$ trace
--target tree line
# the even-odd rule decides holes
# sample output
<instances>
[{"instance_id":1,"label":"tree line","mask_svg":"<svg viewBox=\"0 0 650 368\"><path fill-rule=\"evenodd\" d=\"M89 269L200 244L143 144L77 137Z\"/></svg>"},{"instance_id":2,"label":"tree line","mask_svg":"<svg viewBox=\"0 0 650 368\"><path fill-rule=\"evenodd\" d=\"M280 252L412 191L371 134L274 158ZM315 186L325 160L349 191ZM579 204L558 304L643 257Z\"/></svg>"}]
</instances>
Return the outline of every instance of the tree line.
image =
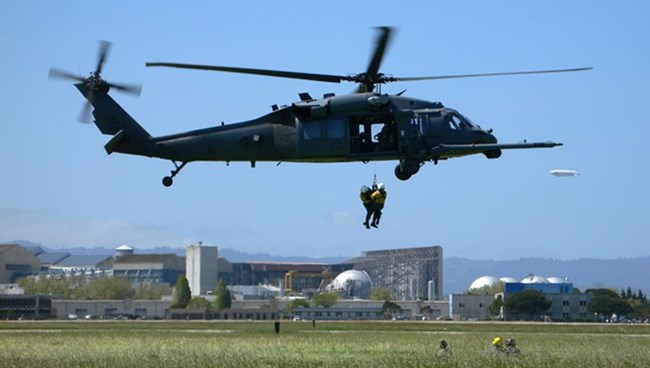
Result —
<instances>
[{"instance_id":1,"label":"tree line","mask_svg":"<svg viewBox=\"0 0 650 368\"><path fill-rule=\"evenodd\" d=\"M127 279L123 277L109 277L94 279L89 279L83 276L53 276L49 277L39 276L30 276L17 280L17 284L24 289L27 294L43 294L66 300L97 300L128 299L132 298L142 300L160 300L163 295L170 295L172 291L170 286L166 284L155 285L141 284L134 288Z\"/></svg>"}]
</instances>

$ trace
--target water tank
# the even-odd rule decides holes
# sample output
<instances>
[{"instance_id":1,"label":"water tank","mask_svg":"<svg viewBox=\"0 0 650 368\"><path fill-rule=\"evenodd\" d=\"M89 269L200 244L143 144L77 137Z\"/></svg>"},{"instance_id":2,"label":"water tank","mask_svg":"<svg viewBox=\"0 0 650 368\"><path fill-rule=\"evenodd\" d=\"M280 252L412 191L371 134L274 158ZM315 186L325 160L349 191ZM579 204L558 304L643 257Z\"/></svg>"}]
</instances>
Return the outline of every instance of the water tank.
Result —
<instances>
[{"instance_id":1,"label":"water tank","mask_svg":"<svg viewBox=\"0 0 650 368\"><path fill-rule=\"evenodd\" d=\"M127 245L121 245L115 249L116 251L116 256L119 257L127 255L132 255L134 252L134 248L131 247Z\"/></svg>"},{"instance_id":2,"label":"water tank","mask_svg":"<svg viewBox=\"0 0 650 368\"><path fill-rule=\"evenodd\" d=\"M539 275L529 274L520 281L523 283L548 283L548 280L542 276Z\"/></svg>"},{"instance_id":3,"label":"water tank","mask_svg":"<svg viewBox=\"0 0 650 368\"><path fill-rule=\"evenodd\" d=\"M495 286L499 284L499 280L495 277L491 276L481 276L473 281L470 286L469 288L470 290L475 289L479 289L487 286L490 287Z\"/></svg>"}]
</instances>

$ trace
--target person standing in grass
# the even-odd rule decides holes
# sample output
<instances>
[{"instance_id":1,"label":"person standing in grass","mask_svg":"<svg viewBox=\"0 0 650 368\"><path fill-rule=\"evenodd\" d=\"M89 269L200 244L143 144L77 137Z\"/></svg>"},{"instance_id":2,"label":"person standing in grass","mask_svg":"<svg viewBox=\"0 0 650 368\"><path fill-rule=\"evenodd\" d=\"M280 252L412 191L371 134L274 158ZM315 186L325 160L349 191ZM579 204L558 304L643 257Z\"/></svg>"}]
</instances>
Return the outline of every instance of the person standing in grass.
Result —
<instances>
[{"instance_id":1,"label":"person standing in grass","mask_svg":"<svg viewBox=\"0 0 650 368\"><path fill-rule=\"evenodd\" d=\"M504 345L504 342L502 338L498 336L496 336L492 341L491 346L492 344L492 352L496 354L504 354L506 353L506 349Z\"/></svg>"},{"instance_id":2,"label":"person standing in grass","mask_svg":"<svg viewBox=\"0 0 650 368\"><path fill-rule=\"evenodd\" d=\"M437 357L440 359L445 359L449 358L452 354L451 350L447 341L443 339L442 338L439 345L439 349L437 353Z\"/></svg>"},{"instance_id":3,"label":"person standing in grass","mask_svg":"<svg viewBox=\"0 0 650 368\"><path fill-rule=\"evenodd\" d=\"M520 354L520 350L516 345L516 341L512 338L508 338L505 343L505 346L506 354L510 356L519 356Z\"/></svg>"}]
</instances>

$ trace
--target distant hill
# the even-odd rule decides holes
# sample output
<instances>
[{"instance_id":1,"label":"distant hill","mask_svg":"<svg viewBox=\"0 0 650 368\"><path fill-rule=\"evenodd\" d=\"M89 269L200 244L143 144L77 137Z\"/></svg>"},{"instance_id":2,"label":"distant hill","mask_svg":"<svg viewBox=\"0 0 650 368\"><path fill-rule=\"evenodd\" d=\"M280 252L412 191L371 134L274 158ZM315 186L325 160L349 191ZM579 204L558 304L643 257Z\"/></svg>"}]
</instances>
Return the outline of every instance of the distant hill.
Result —
<instances>
[{"instance_id":1,"label":"distant hill","mask_svg":"<svg viewBox=\"0 0 650 368\"><path fill-rule=\"evenodd\" d=\"M607 260L586 258L571 260L562 260L543 258L523 258L516 260L497 261L491 260L473 260L455 257L445 258L443 262L443 288L445 294L460 293L467 290L472 281L481 276L488 275L498 277L509 276L519 280L532 273L546 277L567 277L572 284L581 290L597 287L612 287L620 290L629 287L635 292L641 289L647 295L650 291L650 256L631 258L623 258ZM326 257L320 258L300 256L283 257L262 253L251 254L228 248L219 248L219 255L231 262L270 261L279 262L295 262L336 264L343 262L351 257ZM114 255L116 250L107 248L52 248L24 240L4 242L4 244L18 244L28 247L39 247L49 252L68 252L75 255ZM146 249L135 249L136 253L147 254L173 253L181 256L185 256L185 248L158 247Z\"/></svg>"},{"instance_id":2,"label":"distant hill","mask_svg":"<svg viewBox=\"0 0 650 368\"><path fill-rule=\"evenodd\" d=\"M334 264L342 262L352 257L317 257L295 256L276 256L265 253L248 253L228 248L219 247L219 256L224 258L231 262L248 262L257 261L292 262L319 263L329 263ZM80 247L70 247L54 248L24 240L13 240L15 241L2 242L2 244L18 244L27 247L39 247L48 252L60 252L64 251L76 255L114 255L116 252L114 248L96 247L92 248ZM137 254L166 254L170 253L185 257L185 248L156 247L154 248L140 248L134 247Z\"/></svg>"}]
</instances>

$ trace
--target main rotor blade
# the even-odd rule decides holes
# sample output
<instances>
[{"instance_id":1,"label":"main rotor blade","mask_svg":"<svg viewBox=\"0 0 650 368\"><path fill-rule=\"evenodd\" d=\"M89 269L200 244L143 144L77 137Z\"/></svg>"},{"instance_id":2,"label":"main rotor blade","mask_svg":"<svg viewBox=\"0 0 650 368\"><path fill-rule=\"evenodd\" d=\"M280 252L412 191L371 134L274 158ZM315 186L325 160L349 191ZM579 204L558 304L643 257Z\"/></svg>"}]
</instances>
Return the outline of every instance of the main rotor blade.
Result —
<instances>
[{"instance_id":1,"label":"main rotor blade","mask_svg":"<svg viewBox=\"0 0 650 368\"><path fill-rule=\"evenodd\" d=\"M103 67L104 64L106 60L112 44L108 41L102 41L104 40L100 41L100 45L98 59L98 63L95 72L95 74L101 74Z\"/></svg>"},{"instance_id":2,"label":"main rotor blade","mask_svg":"<svg viewBox=\"0 0 650 368\"><path fill-rule=\"evenodd\" d=\"M110 87L120 91L138 96L141 94L142 87L141 85L133 84L122 84L108 83Z\"/></svg>"},{"instance_id":3,"label":"main rotor blade","mask_svg":"<svg viewBox=\"0 0 650 368\"><path fill-rule=\"evenodd\" d=\"M50 79L67 79L82 82L86 80L82 77L72 73L55 68L51 68L49 72L48 77Z\"/></svg>"},{"instance_id":4,"label":"main rotor blade","mask_svg":"<svg viewBox=\"0 0 650 368\"><path fill-rule=\"evenodd\" d=\"M376 44L374 52L367 69L366 73L369 75L375 75L378 73L382 60L387 48L393 28L389 27L380 27L378 28L381 32L376 40Z\"/></svg>"},{"instance_id":5,"label":"main rotor blade","mask_svg":"<svg viewBox=\"0 0 650 368\"><path fill-rule=\"evenodd\" d=\"M532 71L512 72L490 73L473 74L455 75L438 76L420 77L407 77L403 78L397 77L389 78L388 82L389 81L411 81L428 80L449 79L464 78L485 77L500 76L513 75L536 74L554 73L569 72L573 72L589 70L593 69L593 67L581 67L583 68L562 69L550 70Z\"/></svg>"},{"instance_id":6,"label":"main rotor blade","mask_svg":"<svg viewBox=\"0 0 650 368\"><path fill-rule=\"evenodd\" d=\"M92 106L89 102L85 101L84 103L77 119L80 123L88 124L90 123L92 118L91 113Z\"/></svg>"},{"instance_id":7,"label":"main rotor blade","mask_svg":"<svg viewBox=\"0 0 650 368\"><path fill-rule=\"evenodd\" d=\"M335 83L339 83L344 80L350 80L350 76L342 76L322 74L307 73L286 71L234 67L201 65L193 64L172 63L162 62L148 62L144 65L148 67L167 67L202 70L227 72L277 77L299 79Z\"/></svg>"}]
</instances>

